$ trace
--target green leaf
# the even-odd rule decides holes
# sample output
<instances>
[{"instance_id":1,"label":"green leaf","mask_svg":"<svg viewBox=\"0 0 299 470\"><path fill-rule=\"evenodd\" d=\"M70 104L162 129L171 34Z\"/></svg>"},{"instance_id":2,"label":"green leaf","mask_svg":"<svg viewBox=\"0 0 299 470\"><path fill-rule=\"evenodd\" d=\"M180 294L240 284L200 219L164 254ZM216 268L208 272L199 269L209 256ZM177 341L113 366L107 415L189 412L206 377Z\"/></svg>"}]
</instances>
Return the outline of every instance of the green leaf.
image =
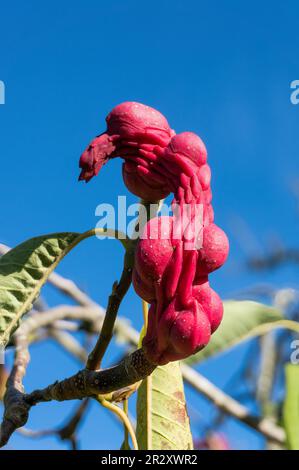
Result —
<instances>
[{"instance_id":1,"label":"green leaf","mask_svg":"<svg viewBox=\"0 0 299 470\"><path fill-rule=\"evenodd\" d=\"M287 438L287 445L290 450L299 450L299 365L291 364L287 364L285 368L286 380L286 395L283 407L283 417Z\"/></svg>"},{"instance_id":2,"label":"green leaf","mask_svg":"<svg viewBox=\"0 0 299 470\"><path fill-rule=\"evenodd\" d=\"M137 407L137 437L139 449L148 450L184 450L193 449L193 445L188 414L187 415L183 383L180 367L178 362L174 362L162 367L157 367L150 377L144 380L138 390Z\"/></svg>"},{"instance_id":3,"label":"green leaf","mask_svg":"<svg viewBox=\"0 0 299 470\"><path fill-rule=\"evenodd\" d=\"M121 232L110 229L95 228L81 234L73 232L55 233L36 237L24 242L4 255L0 259L0 350L6 346L11 336L17 327L22 316L30 310L42 287L45 283L51 273L66 254L80 242L90 237L97 235L103 235L116 238L120 241L126 250L129 248L130 240Z\"/></svg>"},{"instance_id":4,"label":"green leaf","mask_svg":"<svg viewBox=\"0 0 299 470\"><path fill-rule=\"evenodd\" d=\"M222 322L217 331L213 334L209 343L206 348L194 355L189 357L185 362L189 364L194 364L199 363L215 355L225 351L245 340L255 335L263 333L263 329L267 330L267 325L271 326L273 322L277 322L282 319L282 314L276 309L257 302L249 301L224 301L224 314Z\"/></svg>"},{"instance_id":5,"label":"green leaf","mask_svg":"<svg viewBox=\"0 0 299 470\"><path fill-rule=\"evenodd\" d=\"M80 241L93 233L92 231L85 234L71 233L57 233L33 238L21 244L4 255L0 259L0 347L4 348L7 344L12 334L18 326L21 317L31 309L33 303L38 296L40 291L50 274L65 255Z\"/></svg>"}]
</instances>

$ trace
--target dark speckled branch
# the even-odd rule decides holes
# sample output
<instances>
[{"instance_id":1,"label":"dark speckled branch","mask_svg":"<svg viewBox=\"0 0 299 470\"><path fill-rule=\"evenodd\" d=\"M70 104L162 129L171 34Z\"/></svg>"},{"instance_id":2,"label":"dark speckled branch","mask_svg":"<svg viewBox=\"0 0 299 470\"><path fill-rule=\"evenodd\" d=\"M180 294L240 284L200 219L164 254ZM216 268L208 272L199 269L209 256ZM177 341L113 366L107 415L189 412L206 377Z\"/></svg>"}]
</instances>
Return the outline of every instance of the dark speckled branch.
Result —
<instances>
[{"instance_id":1,"label":"dark speckled branch","mask_svg":"<svg viewBox=\"0 0 299 470\"><path fill-rule=\"evenodd\" d=\"M138 349L124 359L116 366L98 371L93 371L86 369L81 370L76 374L62 381L58 381L43 389L34 391L29 394L24 394L19 389L6 398L6 411L1 428L0 439L0 447L4 446L13 432L18 428L25 425L28 419L30 408L35 405L41 402L46 402L54 400L61 401L90 397L107 394L129 386L145 378L151 374L156 366L147 360L142 349Z\"/></svg>"},{"instance_id":2,"label":"dark speckled branch","mask_svg":"<svg viewBox=\"0 0 299 470\"><path fill-rule=\"evenodd\" d=\"M88 396L92 397L101 394L106 394L131 385L143 379L152 373L156 366L147 360L142 349L138 349L122 361L116 366L98 371L92 371L87 369L83 369L73 376L60 382L56 382L44 389L35 391L28 395L25 395L25 401L31 406L41 402L54 400L61 401L76 399L81 399Z\"/></svg>"}]
</instances>

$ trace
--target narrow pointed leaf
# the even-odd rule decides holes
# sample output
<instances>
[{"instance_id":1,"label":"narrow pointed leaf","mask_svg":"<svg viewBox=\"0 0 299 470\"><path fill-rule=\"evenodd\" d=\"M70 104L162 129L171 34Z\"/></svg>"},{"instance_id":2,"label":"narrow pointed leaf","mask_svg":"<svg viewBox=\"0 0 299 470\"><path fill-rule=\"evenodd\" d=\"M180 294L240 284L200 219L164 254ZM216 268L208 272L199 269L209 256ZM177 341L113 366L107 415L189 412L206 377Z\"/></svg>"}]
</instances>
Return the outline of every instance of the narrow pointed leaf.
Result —
<instances>
[{"instance_id":1,"label":"narrow pointed leaf","mask_svg":"<svg viewBox=\"0 0 299 470\"><path fill-rule=\"evenodd\" d=\"M194 355L189 357L185 362L189 364L194 364L199 363L219 353L223 352L258 333L258 329L263 325L281 320L283 318L281 313L276 309L263 304L251 301L226 301L224 304L224 316L222 322L217 331L213 334L209 343L206 348Z\"/></svg>"},{"instance_id":2,"label":"narrow pointed leaf","mask_svg":"<svg viewBox=\"0 0 299 470\"><path fill-rule=\"evenodd\" d=\"M183 383L180 367L178 362L174 362L165 366L156 368L152 375L143 381L138 391L137 408L137 437L139 449L148 450L184 450L193 449L193 445L188 414L187 415Z\"/></svg>"}]
</instances>

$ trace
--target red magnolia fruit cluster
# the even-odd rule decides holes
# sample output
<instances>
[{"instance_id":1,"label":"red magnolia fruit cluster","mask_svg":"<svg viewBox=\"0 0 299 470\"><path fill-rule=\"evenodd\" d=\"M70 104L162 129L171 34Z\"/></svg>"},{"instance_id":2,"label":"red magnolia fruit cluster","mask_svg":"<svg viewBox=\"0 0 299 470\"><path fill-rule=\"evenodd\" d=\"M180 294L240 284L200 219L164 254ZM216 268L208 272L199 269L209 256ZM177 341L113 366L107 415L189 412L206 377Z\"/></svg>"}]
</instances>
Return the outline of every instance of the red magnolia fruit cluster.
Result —
<instances>
[{"instance_id":1,"label":"red magnolia fruit cluster","mask_svg":"<svg viewBox=\"0 0 299 470\"><path fill-rule=\"evenodd\" d=\"M89 181L109 159L118 156L123 157L123 178L128 189L134 194L145 200L152 202L162 199L173 193L173 216L155 217L147 223L136 249L133 277L134 288L139 296L151 304L149 312L148 327L143 342L143 347L150 361L161 365L173 361L183 359L195 353L208 344L211 335L218 327L222 319L223 309L221 300L209 285L208 274L222 266L228 255L229 244L225 233L213 223L214 215L211 203L212 196L210 187L211 173L207 161L207 152L204 144L198 136L190 132L186 132L176 135L163 115L154 109L139 103L127 102L115 107L107 117L107 131L93 140L80 158L81 173L79 179ZM183 221L187 206L189 216L186 223ZM198 227L199 213L197 208L201 208L200 217L200 231Z\"/></svg>"}]
</instances>

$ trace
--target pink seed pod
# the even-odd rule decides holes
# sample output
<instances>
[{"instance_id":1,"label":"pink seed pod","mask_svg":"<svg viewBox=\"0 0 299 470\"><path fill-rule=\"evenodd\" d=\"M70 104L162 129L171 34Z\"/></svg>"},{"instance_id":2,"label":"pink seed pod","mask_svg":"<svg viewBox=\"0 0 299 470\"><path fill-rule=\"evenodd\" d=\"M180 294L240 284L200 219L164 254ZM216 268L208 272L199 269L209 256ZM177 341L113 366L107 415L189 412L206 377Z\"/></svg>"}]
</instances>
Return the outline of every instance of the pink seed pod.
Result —
<instances>
[{"instance_id":1,"label":"pink seed pod","mask_svg":"<svg viewBox=\"0 0 299 470\"><path fill-rule=\"evenodd\" d=\"M210 190L211 175L211 171L209 165L205 164L201 166L198 171L199 181L203 190L203 191Z\"/></svg>"},{"instance_id":2,"label":"pink seed pod","mask_svg":"<svg viewBox=\"0 0 299 470\"><path fill-rule=\"evenodd\" d=\"M194 297L202 307L208 317L210 322L211 332L212 333L217 329L221 322L223 315L223 305L221 300L218 294L211 288L207 279L201 279L201 283L193 286L193 295Z\"/></svg>"},{"instance_id":3,"label":"pink seed pod","mask_svg":"<svg viewBox=\"0 0 299 470\"><path fill-rule=\"evenodd\" d=\"M166 151L167 158L178 158L182 156L191 161L198 167L199 167L205 164L207 160L207 151L205 146L203 142L200 137L195 134L191 132L184 132L174 136L171 140Z\"/></svg>"},{"instance_id":4,"label":"pink seed pod","mask_svg":"<svg viewBox=\"0 0 299 470\"><path fill-rule=\"evenodd\" d=\"M203 247L199 252L199 256L197 266L198 271L200 274L202 276L210 273L221 267L225 262L227 258L229 250L229 243L226 235L223 230L216 225L212 223L204 228L203 233Z\"/></svg>"},{"instance_id":5,"label":"pink seed pod","mask_svg":"<svg viewBox=\"0 0 299 470\"><path fill-rule=\"evenodd\" d=\"M113 109L106 118L107 126L106 132L95 138L81 156L79 165L81 169L79 180L89 181L93 176L97 175L104 164L111 158L118 156L124 158L123 175L125 184L132 193L146 200L156 201L167 196L170 192L164 177L162 181L155 169L155 152L167 146L174 133L170 128L166 119L160 112L148 106L134 102L124 102ZM140 159L141 145L149 145L147 159Z\"/></svg>"},{"instance_id":6,"label":"pink seed pod","mask_svg":"<svg viewBox=\"0 0 299 470\"><path fill-rule=\"evenodd\" d=\"M147 355L152 362L162 365L170 361L183 359L200 350L208 343L210 336L218 327L221 321L223 313L223 306L218 294L210 288L205 270L200 266L198 261L201 250L193 255L192 252L182 250L182 255L177 258L178 241L172 239L173 217L157 217L150 220L145 227L136 249L133 277L133 284L138 295L148 302L152 304L149 313L149 322L147 332L143 341L143 346ZM161 239L162 234L169 237Z\"/></svg>"},{"instance_id":7,"label":"pink seed pod","mask_svg":"<svg viewBox=\"0 0 299 470\"><path fill-rule=\"evenodd\" d=\"M153 282L143 277L141 277L136 268L134 268L132 276L132 280L133 286L137 295L150 304L151 304L155 301L156 295L155 286Z\"/></svg>"},{"instance_id":8,"label":"pink seed pod","mask_svg":"<svg viewBox=\"0 0 299 470\"><path fill-rule=\"evenodd\" d=\"M155 281L160 280L173 254L173 248L171 240L172 224L172 218L167 216L162 216L160 217L155 217L146 224L142 234L141 235L141 239L137 246L135 256L135 263L136 269L144 270L146 273L146 277Z\"/></svg>"},{"instance_id":9,"label":"pink seed pod","mask_svg":"<svg viewBox=\"0 0 299 470\"><path fill-rule=\"evenodd\" d=\"M180 311L175 321L172 326L170 333L170 341L176 351L177 351L179 359L183 359L203 349L208 343L210 339L211 331L210 323L207 315L200 304L195 301L192 308Z\"/></svg>"},{"instance_id":10,"label":"pink seed pod","mask_svg":"<svg viewBox=\"0 0 299 470\"><path fill-rule=\"evenodd\" d=\"M150 303L156 296L155 283L161 281L164 272L173 254L173 247L171 241L172 218L164 216L165 217L156 217L147 223L141 236L142 242L137 244L135 255L135 265L133 273L133 285L138 295L142 298Z\"/></svg>"},{"instance_id":11,"label":"pink seed pod","mask_svg":"<svg viewBox=\"0 0 299 470\"><path fill-rule=\"evenodd\" d=\"M162 185L156 180L153 171L148 170L144 171L143 167L133 164L125 162L123 165L122 170L123 179L126 186L130 192L142 199L153 202L166 198L171 192L170 188L167 183Z\"/></svg>"},{"instance_id":12,"label":"pink seed pod","mask_svg":"<svg viewBox=\"0 0 299 470\"><path fill-rule=\"evenodd\" d=\"M199 137L192 133L184 133L173 136L164 153L160 164L169 170L177 210L172 217L154 218L148 222L136 250L133 283L138 295L150 303L148 330L143 341L143 347L149 359L156 364L164 364L170 361L183 359L203 348L208 342L212 333L219 327L223 313L223 305L217 293L210 288L207 275L221 266L227 258L229 247L228 240L224 232L213 223L214 215L211 204L212 196L210 185L211 175L210 167L206 164L207 156L205 147ZM185 243L188 233L192 233L192 215L197 213L192 209L197 203L203 206L202 246L186 250ZM179 215L185 204L191 206L189 225L180 233L181 221ZM166 231L167 239L162 240L162 222L168 226ZM155 240L150 240L149 233L153 233ZM174 236L179 233L180 239Z\"/></svg>"},{"instance_id":13,"label":"pink seed pod","mask_svg":"<svg viewBox=\"0 0 299 470\"><path fill-rule=\"evenodd\" d=\"M143 348L149 360L153 363L162 365L172 361L184 359L200 350L208 344L211 335L219 326L223 313L223 306L220 297L209 285L208 274L222 266L227 259L229 248L228 240L225 234L214 222L214 214L212 206L211 171L207 161L207 150L201 139L193 132L186 132L176 135L171 129L165 117L154 109L139 103L127 102L115 107L107 117L107 131L93 140L81 157L80 162L81 171L80 178L88 182L109 159L118 156L124 159L123 170L123 179L128 189L134 194L147 201L152 202L162 199L172 192L174 196L172 204L173 216L152 218L145 226L135 252L135 263L132 279L135 290L140 297L151 304L148 319L148 327L143 342ZM182 217L186 204L189 208L187 224L183 223ZM199 219L198 206L203 209ZM197 231L194 230L193 222L197 222Z\"/></svg>"},{"instance_id":14,"label":"pink seed pod","mask_svg":"<svg viewBox=\"0 0 299 470\"><path fill-rule=\"evenodd\" d=\"M116 106L108 115L106 119L107 125L107 133L110 135L117 135L126 142L138 142L154 144L162 146L166 146L173 134L165 117L160 112L155 109L137 102L125 102Z\"/></svg>"},{"instance_id":15,"label":"pink seed pod","mask_svg":"<svg viewBox=\"0 0 299 470\"><path fill-rule=\"evenodd\" d=\"M166 307L161 316L157 318L155 325L153 319L156 315L155 309L150 308L149 315L149 319L148 332L143 341L143 347L147 355L153 363L163 365L171 361L180 360L185 358L197 352L208 344L211 333L210 323L206 313L198 302L194 301L192 307L187 310L180 309L176 298ZM156 334L150 333L156 329Z\"/></svg>"}]
</instances>

